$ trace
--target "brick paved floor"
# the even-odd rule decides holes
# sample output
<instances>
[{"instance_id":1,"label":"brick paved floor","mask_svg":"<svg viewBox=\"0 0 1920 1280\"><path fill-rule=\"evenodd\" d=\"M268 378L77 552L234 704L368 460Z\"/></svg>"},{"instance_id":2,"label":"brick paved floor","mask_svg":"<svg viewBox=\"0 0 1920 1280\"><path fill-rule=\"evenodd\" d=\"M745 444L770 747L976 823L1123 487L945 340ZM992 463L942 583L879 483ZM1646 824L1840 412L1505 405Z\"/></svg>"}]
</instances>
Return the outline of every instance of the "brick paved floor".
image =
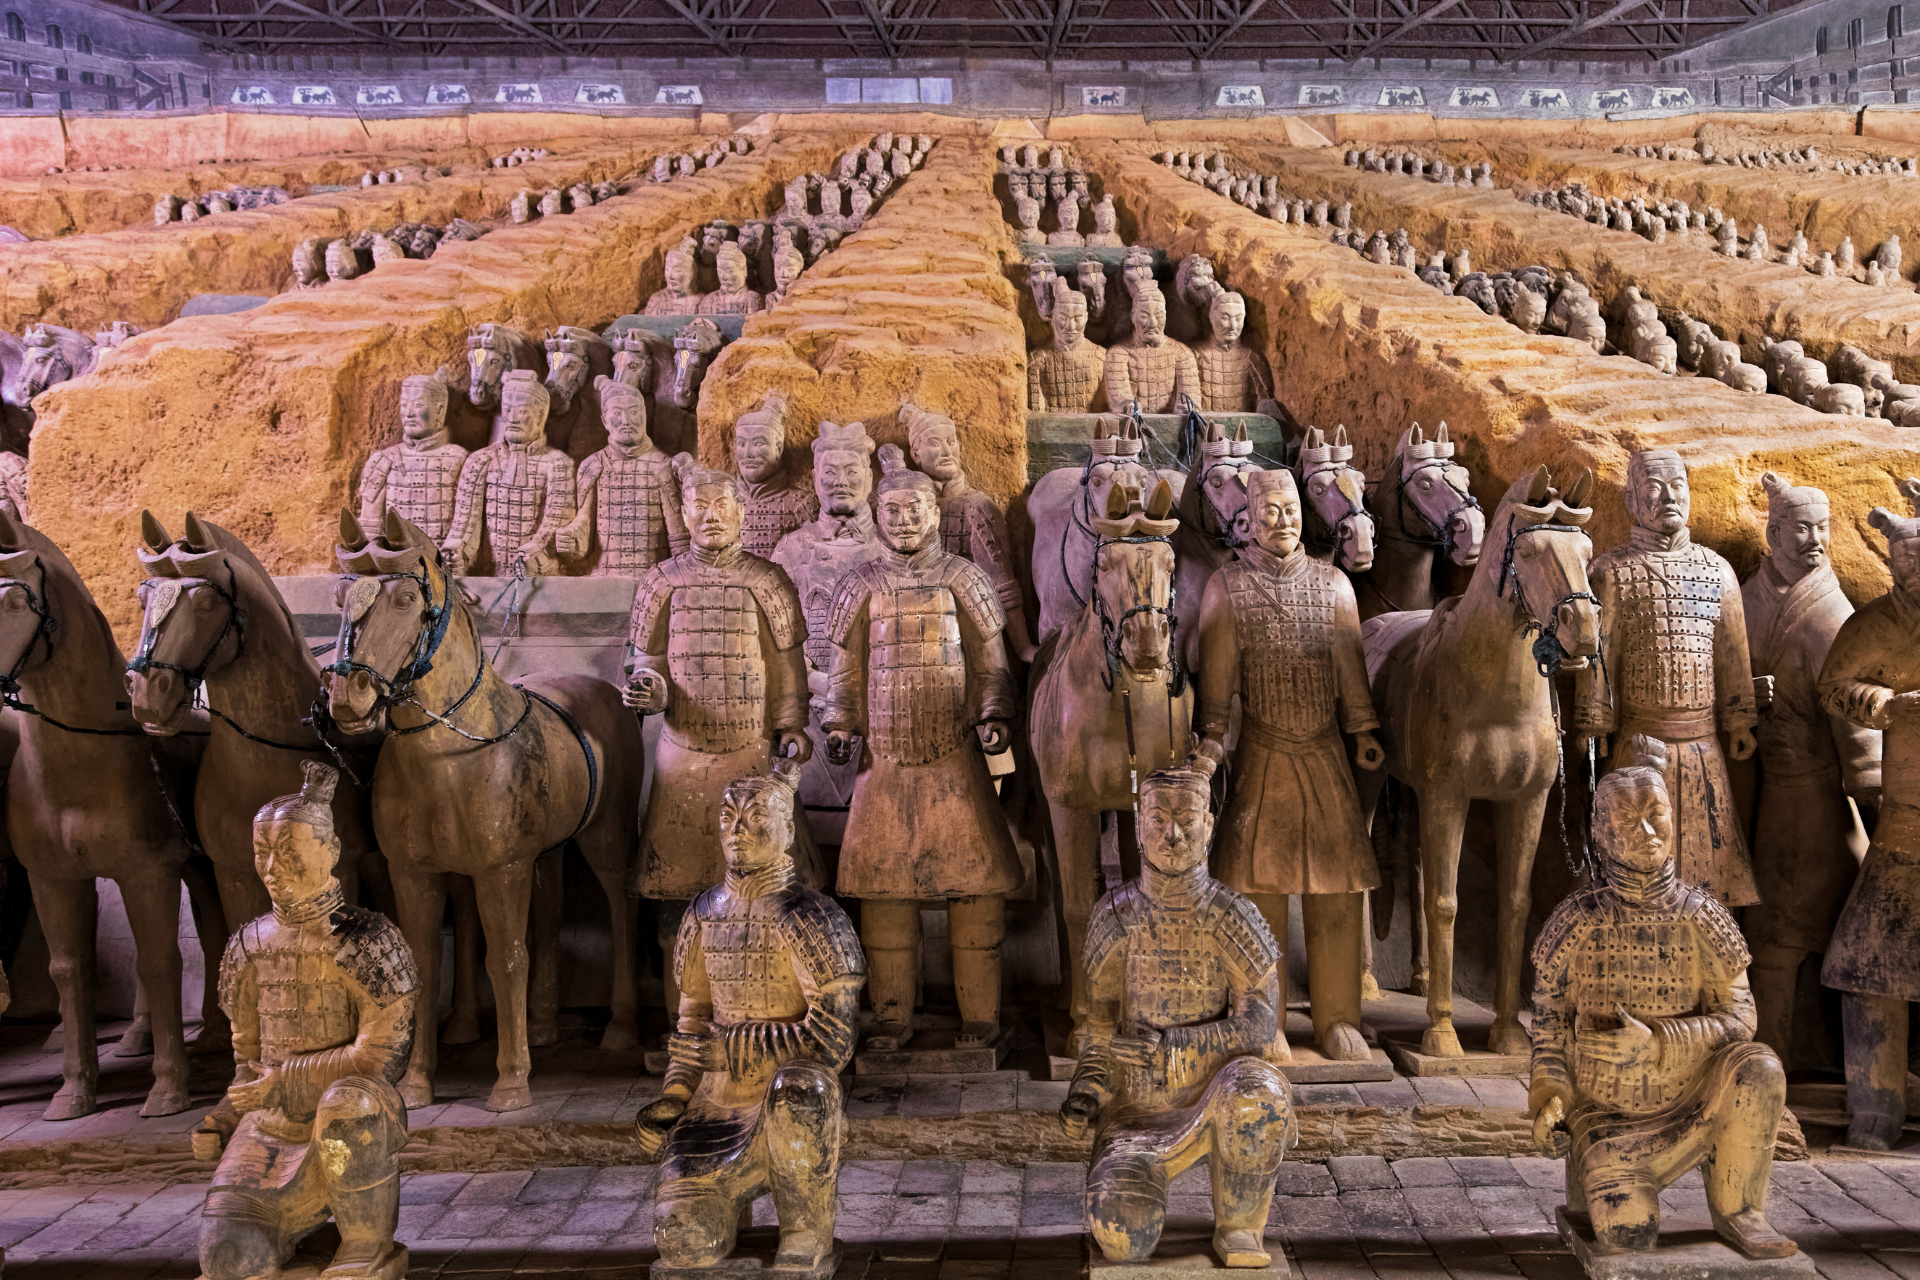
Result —
<instances>
[{"instance_id":1,"label":"brick paved floor","mask_svg":"<svg viewBox=\"0 0 1920 1280\"><path fill-rule=\"evenodd\" d=\"M1350 1158L1285 1165L1268 1235L1308 1280L1500 1280L1575 1280L1580 1270L1555 1236L1551 1213L1561 1199L1561 1166L1544 1158ZM1083 1271L1082 1165L931 1161L852 1161L841 1178L839 1234L847 1246L841 1280L1067 1280ZM413 1276L490 1280L557 1272L581 1273L595 1280L640 1280L653 1257L651 1222L653 1167L614 1167L410 1176L403 1183L400 1237L412 1247ZM194 1275L202 1185L128 1185L0 1191L0 1236L10 1280L186 1280ZM1829 1280L1920 1279L1920 1163L1822 1160L1776 1166L1771 1211L1775 1224L1799 1241ZM1204 1169L1192 1170L1174 1183L1171 1212L1204 1216L1209 1212ZM1705 1214L1697 1172L1666 1193L1668 1210ZM762 1200L755 1220L771 1223L771 1202Z\"/></svg>"}]
</instances>

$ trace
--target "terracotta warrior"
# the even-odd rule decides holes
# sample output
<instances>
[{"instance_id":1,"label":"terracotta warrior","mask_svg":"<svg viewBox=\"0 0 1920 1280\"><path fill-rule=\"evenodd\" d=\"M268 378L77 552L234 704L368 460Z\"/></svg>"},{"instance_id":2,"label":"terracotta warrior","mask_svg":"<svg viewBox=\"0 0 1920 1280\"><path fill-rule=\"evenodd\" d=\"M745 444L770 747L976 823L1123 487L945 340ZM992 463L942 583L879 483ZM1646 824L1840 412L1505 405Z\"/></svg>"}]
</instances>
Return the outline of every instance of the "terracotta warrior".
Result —
<instances>
[{"instance_id":1,"label":"terracotta warrior","mask_svg":"<svg viewBox=\"0 0 1920 1280\"><path fill-rule=\"evenodd\" d=\"M1753 870L1761 901L1745 910L1741 923L1754 957L1750 976L1759 1020L1756 1039L1789 1056L1797 973L1808 955L1824 952L1860 867L1852 840L1857 826L1847 797L1854 797L1870 820L1877 809L1881 782L1881 734L1830 713L1821 704L1818 679L1836 633L1853 612L1830 565L1830 509L1825 493L1767 471L1761 479L1768 497L1767 556L1741 589L1759 706L1759 790L1753 849Z\"/></svg>"},{"instance_id":2,"label":"terracotta warrior","mask_svg":"<svg viewBox=\"0 0 1920 1280\"><path fill-rule=\"evenodd\" d=\"M698 291L699 267L698 246L690 235L664 255L665 287L655 292L648 298L643 314L650 316L698 314L703 297Z\"/></svg>"},{"instance_id":3,"label":"terracotta warrior","mask_svg":"<svg viewBox=\"0 0 1920 1280\"><path fill-rule=\"evenodd\" d=\"M1025 617L1023 592L1004 511L989 495L971 486L962 467L957 425L952 418L903 403L898 422L907 429L914 466L935 480L940 512L939 539L942 550L974 563L985 573L1006 617L1005 630L1009 651L1030 662L1034 649Z\"/></svg>"},{"instance_id":4,"label":"terracotta warrior","mask_svg":"<svg viewBox=\"0 0 1920 1280\"><path fill-rule=\"evenodd\" d=\"M398 927L377 913L347 904L333 871L340 854L330 805L338 774L327 765L308 760L301 792L269 802L254 819L255 863L273 910L238 929L229 942L220 970L220 1002L232 1024L236 1081L191 1136L195 1158L220 1161L205 1202L198 1253L206 1280L245 1280L277 1274L301 1239L332 1217L342 1241L325 1275L343 1280L398 1280L408 1271L408 1250L394 1241L399 1205L399 1153L407 1140L406 1108L395 1086L405 1069L413 1038L417 972L412 955Z\"/></svg>"},{"instance_id":5,"label":"terracotta warrior","mask_svg":"<svg viewBox=\"0 0 1920 1280\"><path fill-rule=\"evenodd\" d=\"M785 420L787 400L782 391L769 391L754 409L741 415L735 424L731 450L744 506L743 543L747 551L756 556L770 559L781 538L816 518L820 509L810 478L796 474L787 466Z\"/></svg>"},{"instance_id":6,"label":"terracotta warrior","mask_svg":"<svg viewBox=\"0 0 1920 1280\"><path fill-rule=\"evenodd\" d=\"M1073 194L1067 193L1056 200L1056 218L1058 229L1047 236L1046 243L1051 246L1066 247L1083 247L1086 243L1085 237L1079 233L1080 203Z\"/></svg>"},{"instance_id":7,"label":"terracotta warrior","mask_svg":"<svg viewBox=\"0 0 1920 1280\"><path fill-rule=\"evenodd\" d=\"M550 575L559 571L558 556L578 554L581 548L568 528L575 514L575 471L570 457L546 443L544 429L550 393L532 370L512 370L504 375L496 425L502 436L499 442L471 453L462 469L452 529L442 543L443 553L458 573L470 573L479 559L483 534L494 574Z\"/></svg>"},{"instance_id":8,"label":"terracotta warrior","mask_svg":"<svg viewBox=\"0 0 1920 1280\"><path fill-rule=\"evenodd\" d=\"M577 513L563 533L579 555L589 555L597 541L601 553L592 575L639 578L657 563L686 550L689 535L681 516L679 486L671 460L648 438L646 401L641 391L602 374L594 379L609 444L579 463L576 482Z\"/></svg>"},{"instance_id":9,"label":"terracotta warrior","mask_svg":"<svg viewBox=\"0 0 1920 1280\"><path fill-rule=\"evenodd\" d=\"M1123 247L1123 241L1117 230L1117 214L1111 192L1091 206L1096 229L1086 237L1087 247L1114 248Z\"/></svg>"},{"instance_id":10,"label":"terracotta warrior","mask_svg":"<svg viewBox=\"0 0 1920 1280\"><path fill-rule=\"evenodd\" d=\"M1205 412L1238 413L1260 413L1279 418L1279 409L1273 397L1273 380L1265 358L1242 340L1246 319L1246 307L1243 295L1222 289L1212 295L1209 305L1209 336L1191 345L1199 375L1200 408Z\"/></svg>"},{"instance_id":11,"label":"terracotta warrior","mask_svg":"<svg viewBox=\"0 0 1920 1280\"><path fill-rule=\"evenodd\" d=\"M0 512L19 523L28 523L30 518L28 499L28 475L27 460L20 454L7 450L0 450Z\"/></svg>"},{"instance_id":12,"label":"terracotta warrior","mask_svg":"<svg viewBox=\"0 0 1920 1280\"><path fill-rule=\"evenodd\" d=\"M1087 340L1088 300L1057 275L1053 281L1052 340L1048 346L1029 354L1028 383L1028 409L1033 412L1078 413L1097 413L1106 411L1105 378L1106 350Z\"/></svg>"},{"instance_id":13,"label":"terracotta warrior","mask_svg":"<svg viewBox=\"0 0 1920 1280\"><path fill-rule=\"evenodd\" d=\"M1014 242L1019 245L1046 245L1047 237L1039 228L1042 211L1041 202L1028 195L1022 194L1014 197L1017 222L1013 232Z\"/></svg>"},{"instance_id":14,"label":"terracotta warrior","mask_svg":"<svg viewBox=\"0 0 1920 1280\"><path fill-rule=\"evenodd\" d=\"M1215 1255L1225 1267L1265 1267L1272 1261L1263 1239L1281 1161L1295 1131L1287 1080L1261 1055L1274 1039L1282 1011L1277 944L1254 905L1208 874L1211 761L1201 756L1179 769L1157 769L1141 783L1137 806L1141 875L1104 896L1092 910L1084 958L1089 1006L1088 1035L1059 1116L1071 1138L1095 1129L1085 1203L1089 1229L1108 1260L1143 1262L1153 1254L1165 1222L1169 1184L1184 1170L1205 1159L1211 1178Z\"/></svg>"},{"instance_id":15,"label":"terracotta warrior","mask_svg":"<svg viewBox=\"0 0 1920 1280\"><path fill-rule=\"evenodd\" d=\"M870 1000L875 1020L866 1046L883 1051L902 1049L913 1035L921 901L945 901L960 1022L956 1048L994 1044L1001 1034L1001 962L1005 895L1019 888L1024 877L984 759L1007 749L1018 705L1002 636L1005 618L989 578L979 567L939 547L941 513L934 479L902 465L885 473L877 496L884 555L848 571L835 592L825 630L834 650L826 709L827 753L837 764L860 760L841 848L838 894L862 900L861 935L870 966Z\"/></svg>"},{"instance_id":16,"label":"terracotta warrior","mask_svg":"<svg viewBox=\"0 0 1920 1280\"><path fill-rule=\"evenodd\" d=\"M384 524L385 510L391 507L439 543L451 532L460 475L469 451L450 441L445 423L449 393L448 384L433 375L417 375L403 379L400 395L401 441L372 453L362 471L360 483L360 517L363 524Z\"/></svg>"},{"instance_id":17,"label":"terracotta warrior","mask_svg":"<svg viewBox=\"0 0 1920 1280\"><path fill-rule=\"evenodd\" d=\"M1184 397L1197 401L1200 393L1199 371L1191 348L1166 336L1166 301L1158 288L1142 285L1132 298L1130 334L1124 342L1108 349L1105 365L1105 391L1110 410L1125 413L1137 404L1142 413L1159 414L1179 412Z\"/></svg>"},{"instance_id":18,"label":"terracotta warrior","mask_svg":"<svg viewBox=\"0 0 1920 1280\"><path fill-rule=\"evenodd\" d=\"M1642 736L1666 742L1667 787L1676 805L1677 874L1733 907L1759 900L1717 734L1727 732L1733 759L1744 760L1756 751L1754 698L1745 622L1738 581L1726 559L1689 539L1690 496L1685 465L1671 449L1635 452L1628 465L1627 504L1635 525L1629 543L1596 557L1588 575L1600 605L1601 651L1608 660L1578 673L1574 732L1589 739L1615 733L1614 760L1632 760Z\"/></svg>"},{"instance_id":19,"label":"terracotta warrior","mask_svg":"<svg viewBox=\"0 0 1920 1280\"><path fill-rule=\"evenodd\" d=\"M747 774L725 788L716 823L726 853L725 878L700 894L683 918L671 955L679 993L677 1030L668 1040L671 1060L661 1098L641 1111L636 1131L644 1158L664 1149L654 1209L654 1236L663 1269L712 1267L733 1252L742 1211L771 1193L780 1229L775 1269L811 1280L826 1280L834 1269L837 1176L846 1127L839 1076L852 1058L865 965L855 930L841 907L825 894L798 882L788 851L796 832L796 805L790 776Z\"/></svg>"},{"instance_id":20,"label":"terracotta warrior","mask_svg":"<svg viewBox=\"0 0 1920 1280\"><path fill-rule=\"evenodd\" d=\"M820 515L781 538L771 559L785 570L796 587L803 606L809 686L817 697L825 697L833 647L826 637L827 617L839 579L856 567L877 558L885 551L878 538L871 505L874 443L860 422L841 426L824 420L812 445L814 486Z\"/></svg>"},{"instance_id":21,"label":"terracotta warrior","mask_svg":"<svg viewBox=\"0 0 1920 1280\"><path fill-rule=\"evenodd\" d=\"M717 246L714 262L719 288L714 292L706 295L699 302L698 315L727 315L748 314L765 309L764 296L748 287L748 263L745 254L735 242L727 241Z\"/></svg>"},{"instance_id":22,"label":"terracotta warrior","mask_svg":"<svg viewBox=\"0 0 1920 1280\"><path fill-rule=\"evenodd\" d=\"M1853 1148L1885 1152L1899 1140L1906 1112L1905 1087L1910 1003L1920 999L1920 715L1920 645L1920 522L1877 507L1868 521L1887 536L1893 584L1888 593L1866 604L1843 623L1828 652L1819 682L1824 709L1856 725L1884 731L1884 788L1871 846L1826 950L1821 981L1842 993L1848 1104L1851 1118L1847 1141ZM1900 485L1911 501L1920 490L1920 482L1909 478Z\"/></svg>"},{"instance_id":23,"label":"terracotta warrior","mask_svg":"<svg viewBox=\"0 0 1920 1280\"><path fill-rule=\"evenodd\" d=\"M1321 1053L1334 1060L1365 1060L1370 1052L1361 1034L1362 900L1381 881L1351 768L1378 769L1384 760L1365 667L1356 599L1346 574L1311 556L1302 544L1303 511L1293 475L1284 469L1246 472L1251 542L1209 579L1200 608L1200 669L1212 675L1201 687L1202 751L1222 759L1234 694L1240 695L1241 721L1234 755L1233 786L1222 814L1214 864L1220 881L1253 899L1277 938L1287 937L1287 895L1302 895L1312 1020ZM1281 1027L1268 1054L1281 1062L1290 1056ZM1352 765L1344 741L1354 738Z\"/></svg>"},{"instance_id":24,"label":"terracotta warrior","mask_svg":"<svg viewBox=\"0 0 1920 1280\"><path fill-rule=\"evenodd\" d=\"M1797 1247L1768 1224L1764 1212L1774 1145L1786 1098L1786 1076L1773 1050L1752 1040L1755 1018L1747 977L1748 952L1732 916L1711 892L1679 877L1675 853L1678 823L1661 769L1637 764L1617 766L1594 791L1592 827L1601 862L1600 881L1563 900L1543 927L1532 954L1536 971L1529 1108L1541 1146L1563 1124L1571 1137L1566 1166L1566 1213L1577 1231L1591 1231L1597 1254L1652 1251L1659 1237L1661 1190L1701 1166L1712 1225L1726 1242L1750 1258L1784 1257Z\"/></svg>"}]
</instances>

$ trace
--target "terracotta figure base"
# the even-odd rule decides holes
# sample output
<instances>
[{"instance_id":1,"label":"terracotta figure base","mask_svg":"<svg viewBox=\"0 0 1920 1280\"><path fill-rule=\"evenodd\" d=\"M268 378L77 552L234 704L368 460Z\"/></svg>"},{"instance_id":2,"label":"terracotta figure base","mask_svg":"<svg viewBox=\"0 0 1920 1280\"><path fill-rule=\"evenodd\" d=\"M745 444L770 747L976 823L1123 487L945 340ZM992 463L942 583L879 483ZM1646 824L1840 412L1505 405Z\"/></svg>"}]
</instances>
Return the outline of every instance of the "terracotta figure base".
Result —
<instances>
[{"instance_id":1,"label":"terracotta figure base","mask_svg":"<svg viewBox=\"0 0 1920 1280\"><path fill-rule=\"evenodd\" d=\"M1381 1038L1387 1053L1403 1074L1414 1077L1509 1077L1526 1080L1531 1074L1531 1054L1497 1054L1485 1048L1487 1032L1484 1028L1476 1033L1459 1028L1464 1055L1456 1057L1423 1053L1420 1039Z\"/></svg>"},{"instance_id":2,"label":"terracotta figure base","mask_svg":"<svg viewBox=\"0 0 1920 1280\"><path fill-rule=\"evenodd\" d=\"M811 1267L781 1267L775 1265L779 1239L778 1228L767 1227L741 1230L734 1253L712 1265L701 1267L682 1267L656 1261L649 1269L654 1280L745 1280L749 1277L767 1277L772 1280L831 1280L844 1256L841 1243L837 1238L829 1254Z\"/></svg>"},{"instance_id":3,"label":"terracotta figure base","mask_svg":"<svg viewBox=\"0 0 1920 1280\"><path fill-rule=\"evenodd\" d=\"M1214 1273L1222 1280L1291 1280L1292 1274L1280 1241L1272 1238L1264 1243L1272 1261L1265 1267L1225 1267L1213 1246L1214 1222L1210 1217L1168 1216L1154 1255L1143 1261L1110 1261L1097 1245L1089 1245L1088 1280L1163 1280L1167 1277Z\"/></svg>"},{"instance_id":4,"label":"terracotta figure base","mask_svg":"<svg viewBox=\"0 0 1920 1280\"><path fill-rule=\"evenodd\" d=\"M998 1070L1013 1048L1014 1028L1003 1022L997 1035L983 1046L956 1047L955 1040L960 1025L957 1017L919 1012L915 1014L914 1035L905 1048L897 1050L859 1050L854 1057L854 1070L857 1075L933 1074L939 1075L988 1073Z\"/></svg>"},{"instance_id":5,"label":"terracotta figure base","mask_svg":"<svg viewBox=\"0 0 1920 1280\"><path fill-rule=\"evenodd\" d=\"M326 1223L300 1243L292 1256L275 1273L275 1280L318 1280L331 1264L341 1241L333 1223ZM372 1270L354 1275L353 1280L404 1280L410 1265L410 1253L406 1245L395 1242L393 1249ZM209 1280L203 1273L197 1280Z\"/></svg>"},{"instance_id":6,"label":"terracotta figure base","mask_svg":"<svg viewBox=\"0 0 1920 1280\"><path fill-rule=\"evenodd\" d=\"M1725 1244L1706 1220L1676 1213L1664 1216L1658 1245L1650 1251L1606 1254L1596 1252L1594 1236L1585 1215L1574 1216L1563 1205L1555 1211L1560 1236L1591 1280L1764 1280L1815 1275L1814 1261L1803 1251L1778 1259L1750 1259Z\"/></svg>"}]
</instances>

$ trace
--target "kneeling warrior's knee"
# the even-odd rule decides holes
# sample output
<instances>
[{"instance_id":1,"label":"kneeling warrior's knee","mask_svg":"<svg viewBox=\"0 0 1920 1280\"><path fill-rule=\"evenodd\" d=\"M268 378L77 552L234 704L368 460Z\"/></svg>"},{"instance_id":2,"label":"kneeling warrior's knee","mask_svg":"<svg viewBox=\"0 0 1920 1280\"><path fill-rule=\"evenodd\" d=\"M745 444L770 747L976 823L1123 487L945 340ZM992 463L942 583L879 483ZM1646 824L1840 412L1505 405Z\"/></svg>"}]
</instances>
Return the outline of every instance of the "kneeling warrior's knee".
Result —
<instances>
[{"instance_id":1,"label":"kneeling warrior's knee","mask_svg":"<svg viewBox=\"0 0 1920 1280\"><path fill-rule=\"evenodd\" d=\"M814 1124L839 1109L839 1089L837 1079L817 1064L806 1062L791 1062L781 1067L770 1082L768 1098L769 1106L775 1114Z\"/></svg>"},{"instance_id":2,"label":"kneeling warrior's knee","mask_svg":"<svg viewBox=\"0 0 1920 1280\"><path fill-rule=\"evenodd\" d=\"M730 1251L732 1242L729 1228L737 1212L731 1202L722 1197L707 1195L688 1195L659 1200L655 1210L655 1241L663 1260L674 1266L693 1267L710 1266L722 1260Z\"/></svg>"},{"instance_id":3,"label":"kneeling warrior's knee","mask_svg":"<svg viewBox=\"0 0 1920 1280\"><path fill-rule=\"evenodd\" d=\"M199 1242L200 1265L207 1280L247 1280L267 1273L279 1260L273 1256L272 1240L279 1218L268 1203L241 1189L216 1188L209 1193L204 1207Z\"/></svg>"}]
</instances>

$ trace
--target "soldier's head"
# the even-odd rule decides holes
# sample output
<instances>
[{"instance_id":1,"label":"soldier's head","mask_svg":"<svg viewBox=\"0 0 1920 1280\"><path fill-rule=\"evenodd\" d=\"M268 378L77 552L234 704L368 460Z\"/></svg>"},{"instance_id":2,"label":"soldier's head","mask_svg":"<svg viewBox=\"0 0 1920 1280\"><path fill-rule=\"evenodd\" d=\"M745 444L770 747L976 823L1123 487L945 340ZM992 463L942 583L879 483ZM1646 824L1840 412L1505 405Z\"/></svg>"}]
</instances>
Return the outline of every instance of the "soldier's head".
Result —
<instances>
[{"instance_id":1,"label":"soldier's head","mask_svg":"<svg viewBox=\"0 0 1920 1280\"><path fill-rule=\"evenodd\" d=\"M506 442L516 445L528 445L544 439L544 431L550 404L550 393L536 372L517 369L506 372L501 387L501 406L497 421Z\"/></svg>"},{"instance_id":2,"label":"soldier's head","mask_svg":"<svg viewBox=\"0 0 1920 1280\"><path fill-rule=\"evenodd\" d=\"M600 399L601 417L611 443L629 453L643 451L649 446L647 409L644 395L636 388L611 377L601 375L595 378L595 387Z\"/></svg>"},{"instance_id":3,"label":"soldier's head","mask_svg":"<svg viewBox=\"0 0 1920 1280\"><path fill-rule=\"evenodd\" d=\"M1085 296L1071 287L1063 280L1056 277L1054 282L1053 305L1050 322L1057 347L1069 348L1078 344L1083 337L1088 320L1088 302Z\"/></svg>"},{"instance_id":4,"label":"soldier's head","mask_svg":"<svg viewBox=\"0 0 1920 1280\"><path fill-rule=\"evenodd\" d=\"M260 808L253 821L253 845L256 871L276 906L287 907L310 899L330 885L341 847L334 830L331 803L339 773L326 764L310 760L302 762L303 780L300 792L276 798Z\"/></svg>"},{"instance_id":5,"label":"soldier's head","mask_svg":"<svg viewBox=\"0 0 1920 1280\"><path fill-rule=\"evenodd\" d=\"M750 483L764 482L777 471L783 460L785 445L784 417L788 401L782 392L774 390L768 392L754 409L742 414L736 422L732 446L735 465L741 477Z\"/></svg>"},{"instance_id":6,"label":"soldier's head","mask_svg":"<svg viewBox=\"0 0 1920 1280\"><path fill-rule=\"evenodd\" d=\"M1133 299L1130 313L1136 338L1145 345L1156 345L1165 333L1167 309L1164 296L1156 286L1151 288L1143 286Z\"/></svg>"},{"instance_id":7,"label":"soldier's head","mask_svg":"<svg viewBox=\"0 0 1920 1280\"><path fill-rule=\"evenodd\" d=\"M673 294L687 294L693 292L697 274L697 247L691 237L686 237L674 248L667 251L664 261L664 271L666 286Z\"/></svg>"},{"instance_id":8,"label":"soldier's head","mask_svg":"<svg viewBox=\"0 0 1920 1280\"><path fill-rule=\"evenodd\" d=\"M700 467L688 453L674 456L673 465L680 483L682 512L693 546L703 551L719 552L732 546L740 540L745 508L740 499L735 478L731 473Z\"/></svg>"},{"instance_id":9,"label":"soldier's head","mask_svg":"<svg viewBox=\"0 0 1920 1280\"><path fill-rule=\"evenodd\" d=\"M1760 479L1769 499L1766 532L1770 560L1787 581L1794 582L1826 564L1830 545L1830 510L1827 495L1818 488L1792 485L1787 478L1768 470Z\"/></svg>"},{"instance_id":10,"label":"soldier's head","mask_svg":"<svg viewBox=\"0 0 1920 1280\"><path fill-rule=\"evenodd\" d=\"M1157 871L1168 874L1187 873L1206 863L1214 822L1209 799L1213 762L1205 756L1193 755L1180 767L1155 770L1142 781L1136 806L1137 830L1143 859Z\"/></svg>"},{"instance_id":11,"label":"soldier's head","mask_svg":"<svg viewBox=\"0 0 1920 1280\"><path fill-rule=\"evenodd\" d=\"M822 512L838 517L850 516L867 504L873 489L872 460L875 444L861 423L855 422L843 427L824 420L812 447L815 488Z\"/></svg>"},{"instance_id":12,"label":"soldier's head","mask_svg":"<svg viewBox=\"0 0 1920 1280\"><path fill-rule=\"evenodd\" d=\"M1093 206L1096 231L1103 234L1114 234L1117 224L1117 214L1111 193L1109 193Z\"/></svg>"},{"instance_id":13,"label":"soldier's head","mask_svg":"<svg viewBox=\"0 0 1920 1280\"><path fill-rule=\"evenodd\" d=\"M894 551L911 554L924 549L937 538L940 514L936 486L932 477L909 466L897 445L887 445L880 448L880 459L883 470L877 493L876 512L880 537Z\"/></svg>"},{"instance_id":14,"label":"soldier's head","mask_svg":"<svg viewBox=\"0 0 1920 1280\"><path fill-rule=\"evenodd\" d=\"M1602 778L1594 793L1592 822L1595 844L1600 850L1605 878L1617 888L1642 882L1666 869L1675 856L1672 806L1661 769L1646 765L1635 765L1613 770Z\"/></svg>"},{"instance_id":15,"label":"soldier's head","mask_svg":"<svg viewBox=\"0 0 1920 1280\"><path fill-rule=\"evenodd\" d=\"M1686 467L1677 453L1669 449L1652 449L1635 452L1630 458L1626 498L1630 515L1638 526L1663 535L1672 535L1687 527L1690 516L1690 494Z\"/></svg>"},{"instance_id":16,"label":"soldier's head","mask_svg":"<svg viewBox=\"0 0 1920 1280\"><path fill-rule=\"evenodd\" d=\"M719 245L715 260L716 274L721 292L736 293L746 289L748 277L748 263L744 252L734 242L724 242Z\"/></svg>"},{"instance_id":17,"label":"soldier's head","mask_svg":"<svg viewBox=\"0 0 1920 1280\"><path fill-rule=\"evenodd\" d=\"M1875 508L1869 515L1869 524L1883 533L1888 539L1890 568L1896 587L1906 593L1920 593L1920 519L1900 517L1886 508ZM1916 508L1920 508L1920 480L1909 478L1901 482L1901 491Z\"/></svg>"},{"instance_id":18,"label":"soldier's head","mask_svg":"<svg viewBox=\"0 0 1920 1280\"><path fill-rule=\"evenodd\" d=\"M784 760L776 760L767 774L747 775L729 784L722 795L719 818L721 842L729 873L745 875L789 859L796 828L796 799L797 767Z\"/></svg>"},{"instance_id":19,"label":"soldier's head","mask_svg":"<svg viewBox=\"0 0 1920 1280\"><path fill-rule=\"evenodd\" d=\"M1300 546L1303 523L1303 510L1297 485L1291 472L1283 469L1250 470L1246 474L1248 518L1254 538L1261 548L1277 556L1288 557Z\"/></svg>"},{"instance_id":20,"label":"soldier's head","mask_svg":"<svg viewBox=\"0 0 1920 1280\"><path fill-rule=\"evenodd\" d=\"M899 422L907 431L914 464L934 480L943 483L961 476L962 470L956 424L951 418L906 402L899 411Z\"/></svg>"},{"instance_id":21,"label":"soldier's head","mask_svg":"<svg viewBox=\"0 0 1920 1280\"><path fill-rule=\"evenodd\" d=\"M446 435L445 419L448 405L448 385L435 375L416 375L404 379L401 387L399 407L404 441L416 447L429 447L444 443Z\"/></svg>"},{"instance_id":22,"label":"soldier's head","mask_svg":"<svg viewBox=\"0 0 1920 1280\"><path fill-rule=\"evenodd\" d=\"M1243 334L1246 318L1246 307L1244 297L1236 292L1222 290L1213 294L1209 304L1209 320L1213 339L1216 344L1225 347L1237 343Z\"/></svg>"}]
</instances>

